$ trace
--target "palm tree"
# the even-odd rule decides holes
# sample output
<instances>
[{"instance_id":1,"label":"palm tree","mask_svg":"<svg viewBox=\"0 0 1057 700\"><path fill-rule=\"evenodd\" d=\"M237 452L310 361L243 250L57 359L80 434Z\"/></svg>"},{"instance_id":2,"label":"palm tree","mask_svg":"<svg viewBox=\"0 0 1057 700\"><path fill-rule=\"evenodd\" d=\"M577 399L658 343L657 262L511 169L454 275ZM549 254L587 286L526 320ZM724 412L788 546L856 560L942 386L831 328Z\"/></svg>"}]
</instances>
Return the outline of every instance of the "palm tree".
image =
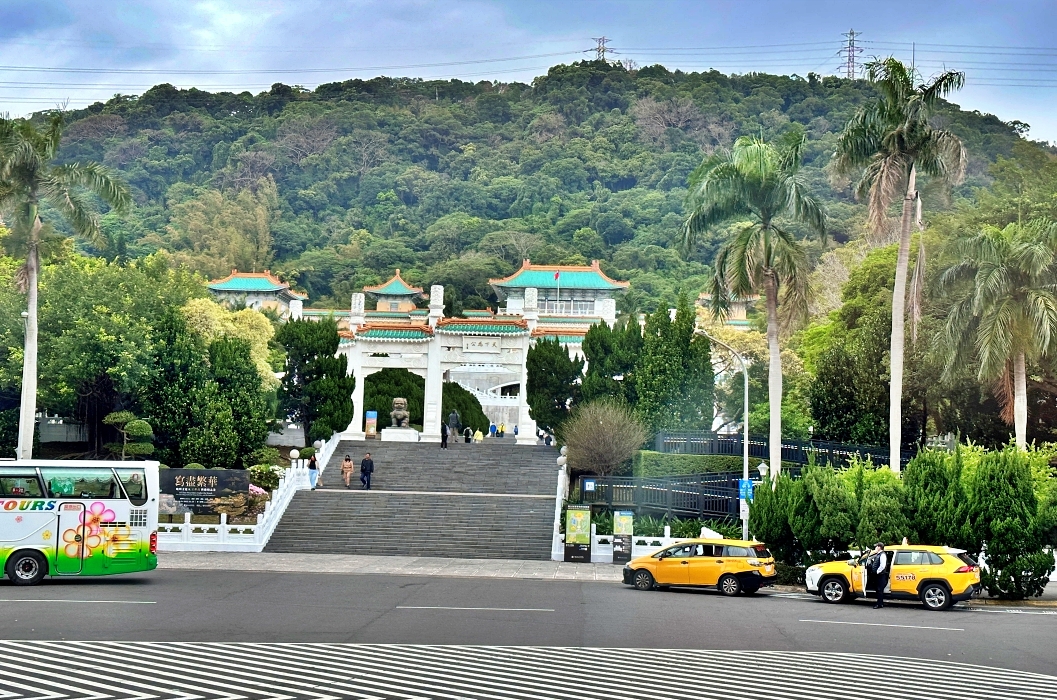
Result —
<instances>
[{"instance_id":1,"label":"palm tree","mask_svg":"<svg viewBox=\"0 0 1057 700\"><path fill-rule=\"evenodd\" d=\"M920 221L920 202L915 178L919 171L935 178L947 186L960 182L964 174L966 157L961 141L951 132L931 127L929 120L940 100L964 84L964 72L948 71L915 88L915 72L893 57L866 64L867 77L881 93L878 100L861 108L848 123L838 140L834 165L837 173L848 174L863 168L856 190L858 196L868 200L870 222L876 232L884 227L886 210L899 196L903 197L899 246L892 307L892 332L890 344L890 463L894 471L899 471L901 446L901 406L905 339L904 320L909 257L913 219ZM914 286L920 291L924 267L923 250L919 250ZM917 319L919 306L915 303L912 315Z\"/></svg>"},{"instance_id":2,"label":"palm tree","mask_svg":"<svg viewBox=\"0 0 1057 700\"><path fill-rule=\"evenodd\" d=\"M947 373L963 367L975 351L979 361L978 376L982 381L995 381L1005 420L1013 423L1017 447L1026 448L1027 413L1026 364L1053 351L1057 345L1057 223L1036 220L1023 225L1011 224L1002 230L992 227L955 241L952 247L956 262L942 273L938 283L956 299L948 314L942 337L948 356Z\"/></svg>"},{"instance_id":3,"label":"palm tree","mask_svg":"<svg viewBox=\"0 0 1057 700\"><path fill-rule=\"evenodd\" d=\"M771 474L776 479L781 467L781 430L782 374L779 343L779 303L794 313L802 313L806 308L808 263L801 244L792 233L778 224L780 219L806 226L825 240L827 216L823 205L809 193L799 174L805 137L802 132L791 132L776 146L754 137L739 137L728 155L709 158L691 177L688 204L689 213L682 231L682 246L685 252L692 248L701 232L719 223L739 218L749 219L718 252L710 288L713 312L717 317L726 316L732 298L750 296L762 287L766 305L769 360L768 387L770 420L769 433Z\"/></svg>"},{"instance_id":4,"label":"palm tree","mask_svg":"<svg viewBox=\"0 0 1057 700\"><path fill-rule=\"evenodd\" d=\"M36 407L38 331L37 313L38 303L39 251L42 241L54 232L41 215L41 205L48 205L65 221L75 234L93 243L104 244L105 240L86 194L94 194L117 211L125 208L131 200L127 187L98 163L54 164L60 145L64 122L62 114L56 114L42 130L31 121L0 119L0 211L8 213L13 236L25 253L25 261L18 278L20 289L28 295L20 418L17 454L22 459L31 459Z\"/></svg>"}]
</instances>

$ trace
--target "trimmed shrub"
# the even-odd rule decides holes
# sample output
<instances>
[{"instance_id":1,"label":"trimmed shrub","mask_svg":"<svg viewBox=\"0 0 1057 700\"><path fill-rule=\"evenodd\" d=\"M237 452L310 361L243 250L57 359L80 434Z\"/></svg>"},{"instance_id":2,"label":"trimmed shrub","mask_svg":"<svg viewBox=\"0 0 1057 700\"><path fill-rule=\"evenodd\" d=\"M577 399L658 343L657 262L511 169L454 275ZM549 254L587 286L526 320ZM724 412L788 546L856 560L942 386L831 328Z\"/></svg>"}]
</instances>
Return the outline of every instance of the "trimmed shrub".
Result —
<instances>
[{"instance_id":1,"label":"trimmed shrub","mask_svg":"<svg viewBox=\"0 0 1057 700\"><path fill-rule=\"evenodd\" d=\"M806 567L787 564L780 562L776 562L776 572L777 578L776 583L779 585L787 585L792 586L805 585Z\"/></svg>"},{"instance_id":2,"label":"trimmed shrub","mask_svg":"<svg viewBox=\"0 0 1057 700\"><path fill-rule=\"evenodd\" d=\"M644 450L640 450L633 458L633 475L637 477L658 477L727 472L742 472L744 459L740 456L718 455L699 455L673 454ZM801 466L783 461L783 469L795 468ZM754 470L757 463L750 462L750 467Z\"/></svg>"},{"instance_id":3,"label":"trimmed shrub","mask_svg":"<svg viewBox=\"0 0 1057 700\"><path fill-rule=\"evenodd\" d=\"M791 528L789 519L790 501L794 488L793 481L788 475L783 473L779 477L772 490L765 484L757 488L750 509L750 534L766 544L777 560L792 565L803 561L804 552Z\"/></svg>"},{"instance_id":4,"label":"trimmed shrub","mask_svg":"<svg viewBox=\"0 0 1057 700\"><path fill-rule=\"evenodd\" d=\"M1021 599L1042 594L1054 567L1054 556L1043 547L1043 524L1038 517L1038 501L1027 456L1011 445L1002 451L987 453L981 458L971 481L970 516L973 530L986 545L986 567L982 573L982 581L989 595L1005 599Z\"/></svg>"}]
</instances>

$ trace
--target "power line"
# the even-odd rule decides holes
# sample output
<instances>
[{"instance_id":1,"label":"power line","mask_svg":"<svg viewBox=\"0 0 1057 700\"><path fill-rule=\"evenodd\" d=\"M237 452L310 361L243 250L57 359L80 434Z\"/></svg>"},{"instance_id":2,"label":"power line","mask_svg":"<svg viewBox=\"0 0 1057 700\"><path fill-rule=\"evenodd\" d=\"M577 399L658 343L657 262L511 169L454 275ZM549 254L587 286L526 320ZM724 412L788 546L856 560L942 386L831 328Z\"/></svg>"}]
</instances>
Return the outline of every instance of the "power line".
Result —
<instances>
[{"instance_id":1,"label":"power line","mask_svg":"<svg viewBox=\"0 0 1057 700\"><path fill-rule=\"evenodd\" d=\"M857 33L854 29L850 29L849 32L842 34L847 40L845 45L839 52L844 59L844 65L845 77L850 80L855 79L858 74L858 70L857 63L858 55L862 53L863 48L856 45L856 38L863 33Z\"/></svg>"}]
</instances>

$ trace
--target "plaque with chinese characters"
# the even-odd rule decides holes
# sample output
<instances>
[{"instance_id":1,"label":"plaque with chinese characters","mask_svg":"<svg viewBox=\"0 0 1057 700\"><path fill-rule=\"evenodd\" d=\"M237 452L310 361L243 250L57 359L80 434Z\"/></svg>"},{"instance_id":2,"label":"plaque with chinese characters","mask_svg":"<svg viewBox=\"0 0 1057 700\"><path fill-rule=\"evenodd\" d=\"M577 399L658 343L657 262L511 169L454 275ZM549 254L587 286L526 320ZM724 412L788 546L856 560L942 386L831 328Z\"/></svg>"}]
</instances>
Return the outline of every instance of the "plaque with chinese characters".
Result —
<instances>
[{"instance_id":1,"label":"plaque with chinese characters","mask_svg":"<svg viewBox=\"0 0 1057 700\"><path fill-rule=\"evenodd\" d=\"M486 353L497 354L501 353L502 347L500 337L476 336L463 336L463 351L470 353Z\"/></svg>"}]
</instances>

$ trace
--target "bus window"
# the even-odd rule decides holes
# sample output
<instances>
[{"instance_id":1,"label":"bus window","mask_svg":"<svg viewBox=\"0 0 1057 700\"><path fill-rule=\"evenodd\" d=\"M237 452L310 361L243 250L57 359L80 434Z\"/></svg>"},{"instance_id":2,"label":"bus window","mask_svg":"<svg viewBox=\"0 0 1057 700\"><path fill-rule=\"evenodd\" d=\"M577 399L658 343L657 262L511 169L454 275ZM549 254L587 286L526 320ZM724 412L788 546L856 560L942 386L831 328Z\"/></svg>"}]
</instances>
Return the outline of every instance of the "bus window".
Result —
<instances>
[{"instance_id":1,"label":"bus window","mask_svg":"<svg viewBox=\"0 0 1057 700\"><path fill-rule=\"evenodd\" d=\"M84 498L109 499L122 498L120 490L110 469L94 468L70 469L44 467L40 469L50 498Z\"/></svg>"},{"instance_id":2,"label":"bus window","mask_svg":"<svg viewBox=\"0 0 1057 700\"><path fill-rule=\"evenodd\" d=\"M31 468L28 472L25 468L9 468L0 467L0 496L33 497L39 498L43 496L42 489L36 475Z\"/></svg>"},{"instance_id":3,"label":"bus window","mask_svg":"<svg viewBox=\"0 0 1057 700\"><path fill-rule=\"evenodd\" d=\"M116 472L127 495L131 503L136 506L143 506L147 501L147 492L145 475L145 471L142 469L116 468Z\"/></svg>"}]
</instances>

